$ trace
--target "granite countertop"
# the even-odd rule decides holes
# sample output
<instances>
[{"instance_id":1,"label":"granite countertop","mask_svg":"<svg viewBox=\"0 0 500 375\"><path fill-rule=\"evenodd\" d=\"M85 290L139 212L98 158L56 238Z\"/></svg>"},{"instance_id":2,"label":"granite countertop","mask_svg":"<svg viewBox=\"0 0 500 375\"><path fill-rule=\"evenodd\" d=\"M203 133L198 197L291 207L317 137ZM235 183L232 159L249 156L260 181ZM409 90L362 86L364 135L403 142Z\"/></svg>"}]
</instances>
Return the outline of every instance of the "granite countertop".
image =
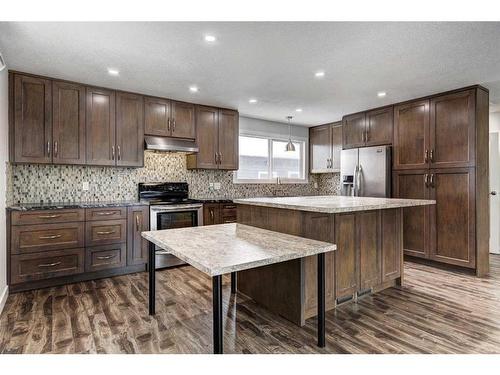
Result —
<instances>
[{"instance_id":1,"label":"granite countertop","mask_svg":"<svg viewBox=\"0 0 500 375\"><path fill-rule=\"evenodd\" d=\"M279 208L313 212L330 213L335 213L363 211L407 207L429 205L435 204L436 200L407 199L385 198L360 197L340 196L302 196L300 197L259 198L239 199L235 199L233 203L268 207Z\"/></svg>"},{"instance_id":2,"label":"granite countertop","mask_svg":"<svg viewBox=\"0 0 500 375\"><path fill-rule=\"evenodd\" d=\"M191 199L197 200L203 203L233 203L233 199L232 198L222 197L194 197Z\"/></svg>"},{"instance_id":3,"label":"granite countertop","mask_svg":"<svg viewBox=\"0 0 500 375\"><path fill-rule=\"evenodd\" d=\"M140 206L149 205L148 202L135 200L131 201L110 201L106 202L102 201L74 202L53 202L31 203L21 203L7 206L7 210L18 211L40 210L61 209L89 208L98 208L115 207L136 206Z\"/></svg>"},{"instance_id":4,"label":"granite countertop","mask_svg":"<svg viewBox=\"0 0 500 375\"><path fill-rule=\"evenodd\" d=\"M232 223L215 225L143 232L141 236L210 276L215 276L313 255L336 250L336 245L329 243L290 235L267 230L241 224Z\"/></svg>"}]
</instances>

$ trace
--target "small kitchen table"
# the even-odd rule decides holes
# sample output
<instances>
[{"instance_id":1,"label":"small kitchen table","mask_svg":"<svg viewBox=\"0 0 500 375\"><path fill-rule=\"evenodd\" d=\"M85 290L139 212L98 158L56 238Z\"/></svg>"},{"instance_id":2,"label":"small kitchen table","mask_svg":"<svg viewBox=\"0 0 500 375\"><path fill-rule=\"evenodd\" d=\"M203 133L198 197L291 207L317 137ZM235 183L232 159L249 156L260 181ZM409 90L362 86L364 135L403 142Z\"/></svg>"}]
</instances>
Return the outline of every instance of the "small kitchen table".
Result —
<instances>
[{"instance_id":1,"label":"small kitchen table","mask_svg":"<svg viewBox=\"0 0 500 375\"><path fill-rule=\"evenodd\" d=\"M336 245L329 243L276 232L236 223L142 232L142 236L149 241L149 315L155 315L155 245L169 252L212 278L213 304L213 352L219 354L223 352L222 276L231 273L231 291L236 293L236 272L286 261L294 259L317 255L318 259L317 265L318 321L317 333L318 337L318 346L325 347L325 253L336 250Z\"/></svg>"}]
</instances>

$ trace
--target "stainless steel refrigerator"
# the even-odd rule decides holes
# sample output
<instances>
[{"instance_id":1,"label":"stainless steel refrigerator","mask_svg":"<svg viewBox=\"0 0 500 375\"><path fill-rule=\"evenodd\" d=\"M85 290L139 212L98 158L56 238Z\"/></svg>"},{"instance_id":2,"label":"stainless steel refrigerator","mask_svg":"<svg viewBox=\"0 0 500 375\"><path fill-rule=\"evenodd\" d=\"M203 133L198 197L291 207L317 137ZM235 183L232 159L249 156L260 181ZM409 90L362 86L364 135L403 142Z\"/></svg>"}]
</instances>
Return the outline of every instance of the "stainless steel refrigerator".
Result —
<instances>
[{"instance_id":1,"label":"stainless steel refrigerator","mask_svg":"<svg viewBox=\"0 0 500 375\"><path fill-rule=\"evenodd\" d=\"M341 195L348 196L379 197L391 197L391 146L378 146L344 150L341 151Z\"/></svg>"}]
</instances>

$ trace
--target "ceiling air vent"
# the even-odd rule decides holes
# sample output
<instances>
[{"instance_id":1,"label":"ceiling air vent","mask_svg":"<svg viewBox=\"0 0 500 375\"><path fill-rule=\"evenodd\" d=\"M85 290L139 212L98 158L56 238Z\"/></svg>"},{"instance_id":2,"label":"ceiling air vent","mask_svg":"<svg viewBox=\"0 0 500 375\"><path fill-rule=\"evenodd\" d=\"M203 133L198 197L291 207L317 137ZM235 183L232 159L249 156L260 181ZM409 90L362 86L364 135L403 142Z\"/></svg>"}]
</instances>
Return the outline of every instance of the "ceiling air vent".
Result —
<instances>
[{"instance_id":1,"label":"ceiling air vent","mask_svg":"<svg viewBox=\"0 0 500 375\"><path fill-rule=\"evenodd\" d=\"M0 54L0 71L2 71L6 66L5 61L1 53Z\"/></svg>"}]
</instances>

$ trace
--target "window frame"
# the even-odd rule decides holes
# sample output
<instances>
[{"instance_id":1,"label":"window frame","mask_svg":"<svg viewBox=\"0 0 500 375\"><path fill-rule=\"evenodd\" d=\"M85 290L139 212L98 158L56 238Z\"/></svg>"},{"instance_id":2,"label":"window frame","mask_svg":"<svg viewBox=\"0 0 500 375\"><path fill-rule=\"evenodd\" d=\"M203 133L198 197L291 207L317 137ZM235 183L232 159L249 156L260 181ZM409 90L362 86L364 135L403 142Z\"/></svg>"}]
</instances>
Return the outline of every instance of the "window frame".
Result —
<instances>
[{"instance_id":1,"label":"window frame","mask_svg":"<svg viewBox=\"0 0 500 375\"><path fill-rule=\"evenodd\" d=\"M303 151L300 160L303 171L304 178L279 178L279 184L309 184L308 161L309 152L308 147L308 139L305 137L291 137L292 142L301 144L302 150ZM248 132L241 132L238 137L238 142L240 137L245 137L266 139L268 143L268 172L269 176L272 176L274 163L273 162L273 141L288 142L288 137L281 136L273 134L267 134ZM278 184L278 178L258 179L244 179L238 178L238 171L233 171L233 183L238 184Z\"/></svg>"}]
</instances>

